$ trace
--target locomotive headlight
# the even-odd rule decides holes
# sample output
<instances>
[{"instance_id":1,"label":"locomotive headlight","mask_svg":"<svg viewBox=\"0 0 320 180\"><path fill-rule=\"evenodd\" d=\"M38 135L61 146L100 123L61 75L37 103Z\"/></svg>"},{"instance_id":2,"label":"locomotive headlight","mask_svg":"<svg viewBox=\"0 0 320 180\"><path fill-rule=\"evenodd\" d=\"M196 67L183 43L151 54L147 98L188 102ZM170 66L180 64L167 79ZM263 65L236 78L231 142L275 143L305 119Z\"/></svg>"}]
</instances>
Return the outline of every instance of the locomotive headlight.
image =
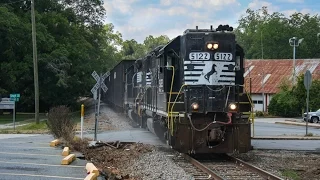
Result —
<instances>
[{"instance_id":1,"label":"locomotive headlight","mask_svg":"<svg viewBox=\"0 0 320 180\"><path fill-rule=\"evenodd\" d=\"M191 104L191 106L193 110L197 110L199 108L199 104L195 102Z\"/></svg>"},{"instance_id":2,"label":"locomotive headlight","mask_svg":"<svg viewBox=\"0 0 320 180\"><path fill-rule=\"evenodd\" d=\"M218 49L219 45L216 43L213 44L213 49Z\"/></svg>"},{"instance_id":3,"label":"locomotive headlight","mask_svg":"<svg viewBox=\"0 0 320 180\"><path fill-rule=\"evenodd\" d=\"M210 42L208 43L207 43L206 47L208 47L206 48L210 50L214 50L218 49L219 46L217 42Z\"/></svg>"},{"instance_id":4,"label":"locomotive headlight","mask_svg":"<svg viewBox=\"0 0 320 180\"><path fill-rule=\"evenodd\" d=\"M229 103L229 107L231 110L235 110L237 108L236 104L232 103L230 105Z\"/></svg>"}]
</instances>

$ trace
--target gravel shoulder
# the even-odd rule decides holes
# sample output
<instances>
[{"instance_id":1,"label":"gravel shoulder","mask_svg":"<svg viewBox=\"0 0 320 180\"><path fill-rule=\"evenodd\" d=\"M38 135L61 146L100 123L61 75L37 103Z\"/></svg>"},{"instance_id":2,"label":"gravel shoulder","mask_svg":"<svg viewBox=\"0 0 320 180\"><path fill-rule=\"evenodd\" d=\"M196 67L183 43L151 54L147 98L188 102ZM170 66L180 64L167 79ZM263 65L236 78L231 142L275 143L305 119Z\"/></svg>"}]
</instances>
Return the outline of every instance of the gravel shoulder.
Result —
<instances>
[{"instance_id":1,"label":"gravel shoulder","mask_svg":"<svg viewBox=\"0 0 320 180\"><path fill-rule=\"evenodd\" d=\"M192 179L192 176L188 175L182 168L175 164L168 152L172 150L164 144L163 146L156 146L147 144L135 143L122 143L118 144L110 142L102 142L103 144L97 144L90 148L82 148L82 152L87 160L89 160L95 164L99 170L103 172L109 179L141 179L145 180L162 179L175 179L188 180ZM102 103L100 108L101 114L98 119L98 131L119 131L137 128L137 124L133 122L124 114L116 112L106 105ZM84 126L86 131L94 131L95 116L94 111L95 106L91 106L86 110L86 114L84 118ZM116 148L117 144L119 148Z\"/></svg>"}]
</instances>

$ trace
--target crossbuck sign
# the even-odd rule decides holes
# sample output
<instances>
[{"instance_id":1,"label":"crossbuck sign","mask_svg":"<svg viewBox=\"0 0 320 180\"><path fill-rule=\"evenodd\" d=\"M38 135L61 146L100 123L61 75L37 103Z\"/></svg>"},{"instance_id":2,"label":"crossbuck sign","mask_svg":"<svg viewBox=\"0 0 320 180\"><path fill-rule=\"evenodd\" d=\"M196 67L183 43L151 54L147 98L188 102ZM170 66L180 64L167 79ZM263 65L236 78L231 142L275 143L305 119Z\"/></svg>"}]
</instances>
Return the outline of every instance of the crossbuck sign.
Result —
<instances>
[{"instance_id":1,"label":"crossbuck sign","mask_svg":"<svg viewBox=\"0 0 320 180\"><path fill-rule=\"evenodd\" d=\"M96 72L95 70L92 74L93 77L96 81L97 82L91 90L92 94L96 95L98 88L99 90L100 84L102 89L105 93L108 89L107 87L104 82L104 81L110 74L110 72L109 71L102 76L100 78L99 76ZM100 81L101 79L101 83Z\"/></svg>"},{"instance_id":2,"label":"crossbuck sign","mask_svg":"<svg viewBox=\"0 0 320 180\"><path fill-rule=\"evenodd\" d=\"M97 117L100 113L100 103L101 93L99 88L103 88L101 89L105 92L107 92L108 89L104 82L104 81L110 74L110 72L109 71L103 75L101 76L99 76L95 71L91 74L96 81L96 83L92 89L91 90L92 94L93 94L95 101L97 98L97 92L99 89L99 97L97 109L95 115L95 126L94 141L98 140L97 139L97 123L98 125Z\"/></svg>"}]
</instances>

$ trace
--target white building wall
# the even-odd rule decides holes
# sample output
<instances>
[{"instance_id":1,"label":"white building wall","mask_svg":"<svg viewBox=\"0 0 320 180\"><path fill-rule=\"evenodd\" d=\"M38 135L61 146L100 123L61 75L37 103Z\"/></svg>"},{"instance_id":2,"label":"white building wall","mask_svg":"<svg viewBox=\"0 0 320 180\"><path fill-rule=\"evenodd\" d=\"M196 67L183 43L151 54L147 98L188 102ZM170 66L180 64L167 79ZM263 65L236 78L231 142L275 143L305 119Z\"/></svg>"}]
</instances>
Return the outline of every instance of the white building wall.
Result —
<instances>
[{"instance_id":1,"label":"white building wall","mask_svg":"<svg viewBox=\"0 0 320 180\"><path fill-rule=\"evenodd\" d=\"M252 94L252 96L251 97L254 104L254 111L263 111L263 102L264 104L264 111L267 112L268 110L267 106L268 107L270 103L271 98L272 100L272 95L270 94L264 94L264 102L263 99L262 94Z\"/></svg>"}]
</instances>

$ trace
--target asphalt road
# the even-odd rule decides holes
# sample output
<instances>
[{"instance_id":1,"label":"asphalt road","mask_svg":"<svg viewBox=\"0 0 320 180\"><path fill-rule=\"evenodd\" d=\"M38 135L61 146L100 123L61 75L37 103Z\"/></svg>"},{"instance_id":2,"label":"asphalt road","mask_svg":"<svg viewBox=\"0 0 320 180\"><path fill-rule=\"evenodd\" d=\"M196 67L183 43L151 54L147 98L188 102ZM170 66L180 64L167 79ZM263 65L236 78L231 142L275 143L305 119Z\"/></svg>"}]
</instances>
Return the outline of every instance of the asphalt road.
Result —
<instances>
[{"instance_id":1,"label":"asphalt road","mask_svg":"<svg viewBox=\"0 0 320 180\"><path fill-rule=\"evenodd\" d=\"M264 118L262 119L256 119L254 125L254 136L278 136L282 135L289 136L294 136L299 135L297 136L302 136L306 135L306 128L305 126L287 125L279 124L275 124L275 122L283 121L286 119L284 118ZM320 136L320 129L318 129L314 127L308 127L308 133L313 133L314 136ZM314 123L310 123L308 124L312 124Z\"/></svg>"},{"instance_id":2,"label":"asphalt road","mask_svg":"<svg viewBox=\"0 0 320 180\"><path fill-rule=\"evenodd\" d=\"M306 135L306 126L287 125L279 124L275 124L275 122L284 121L286 118L265 118L261 119L256 119L254 126L254 137L265 136L302 136ZM252 140L252 144L255 149L277 149L294 150L298 150L313 151L320 152L320 140ZM308 127L308 133L313 133L314 136L320 136L320 129L313 127Z\"/></svg>"},{"instance_id":3,"label":"asphalt road","mask_svg":"<svg viewBox=\"0 0 320 180\"><path fill-rule=\"evenodd\" d=\"M69 165L61 165L61 160L63 159L61 147L50 147L49 143L54 139L48 135L8 135L0 134L0 180L44 180L48 179L52 180L71 179L84 179L86 176L85 166L88 161L77 159Z\"/></svg>"}]
</instances>

